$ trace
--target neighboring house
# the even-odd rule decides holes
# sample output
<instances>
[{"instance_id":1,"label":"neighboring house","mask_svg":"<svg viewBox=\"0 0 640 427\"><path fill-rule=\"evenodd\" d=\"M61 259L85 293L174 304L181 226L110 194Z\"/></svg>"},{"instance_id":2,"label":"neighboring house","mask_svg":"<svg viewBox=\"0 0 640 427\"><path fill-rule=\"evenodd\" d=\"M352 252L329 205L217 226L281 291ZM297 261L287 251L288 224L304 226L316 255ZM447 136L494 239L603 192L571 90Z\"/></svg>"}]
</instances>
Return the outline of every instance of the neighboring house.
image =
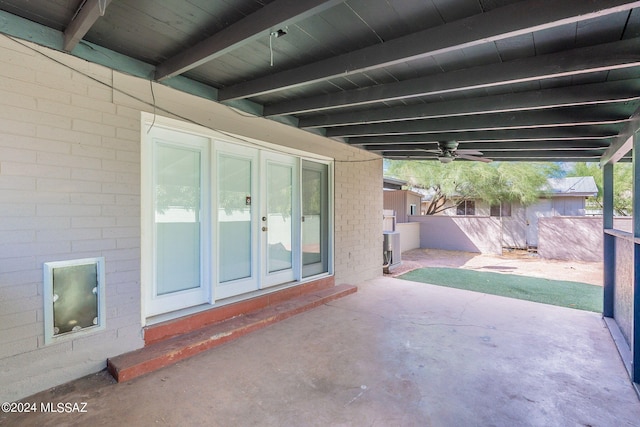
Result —
<instances>
[{"instance_id":1,"label":"neighboring house","mask_svg":"<svg viewBox=\"0 0 640 427\"><path fill-rule=\"evenodd\" d=\"M579 177L555 178L548 180L548 188L538 202L524 208L520 207L520 211L524 210L525 222L525 247L538 247L538 217L567 216L585 216L586 198L597 196L598 190L593 177L589 176ZM521 226L517 224L503 224L504 235L510 237L514 243L522 243L522 238ZM513 226L511 230L508 225ZM513 247L523 247L519 245Z\"/></svg>"},{"instance_id":2,"label":"neighboring house","mask_svg":"<svg viewBox=\"0 0 640 427\"><path fill-rule=\"evenodd\" d=\"M0 144L0 376L1 401L12 401L105 368L106 359L144 347L148 327L184 320L186 315L229 307L230 302L241 301L245 311L252 311L250 298L294 295L296 291L326 284L358 283L381 275L382 158L363 150L270 120L241 114L224 105L103 67L51 49L2 37L0 41L0 73L2 77ZM83 279L83 299L91 310L74 319L75 309L66 303L68 281L55 271ZM78 262L83 265L68 268L51 262Z\"/></svg>"},{"instance_id":3,"label":"neighboring house","mask_svg":"<svg viewBox=\"0 0 640 427\"><path fill-rule=\"evenodd\" d=\"M503 247L512 248L524 248L537 247L538 241L538 218L542 217L563 216L585 216L586 198L596 196L598 191L595 181L590 175L584 177L550 178L546 189L536 203L526 207L517 202L503 202L499 204L491 205L481 200L466 200L456 203L455 198L449 202L449 208L442 211L439 215L466 216L486 216L502 218ZM428 195L422 199L423 206L429 206Z\"/></svg>"},{"instance_id":4,"label":"neighboring house","mask_svg":"<svg viewBox=\"0 0 640 427\"><path fill-rule=\"evenodd\" d=\"M385 210L393 210L395 213L396 223L404 223L409 222L409 216L414 215L420 215L422 194L409 190L385 190L383 193L383 205Z\"/></svg>"},{"instance_id":5,"label":"neighboring house","mask_svg":"<svg viewBox=\"0 0 640 427\"><path fill-rule=\"evenodd\" d=\"M550 178L546 189L537 202L526 207L517 202L504 202L494 205L490 205L480 200L467 200L458 204L455 210L451 209L444 212L451 215L475 215L497 217L502 218L503 246L511 248L525 248L538 247L538 218L542 217L565 216L585 216L585 198L595 196L599 192L592 176L584 177Z\"/></svg>"},{"instance_id":6,"label":"neighboring house","mask_svg":"<svg viewBox=\"0 0 640 427\"><path fill-rule=\"evenodd\" d=\"M388 232L398 232L399 236L394 237L395 247L393 257L396 261L396 265L401 261L400 254L404 251L420 247L420 225L417 223L409 223L411 215L420 215L422 194L415 191L399 189L408 183L405 181L384 177L383 205L384 207L383 222L383 229L386 235ZM386 240L390 238L385 235Z\"/></svg>"},{"instance_id":7,"label":"neighboring house","mask_svg":"<svg viewBox=\"0 0 640 427\"><path fill-rule=\"evenodd\" d=\"M407 186L407 181L402 180L394 178L387 177L383 177L383 189L388 190L402 190L403 186Z\"/></svg>"}]
</instances>

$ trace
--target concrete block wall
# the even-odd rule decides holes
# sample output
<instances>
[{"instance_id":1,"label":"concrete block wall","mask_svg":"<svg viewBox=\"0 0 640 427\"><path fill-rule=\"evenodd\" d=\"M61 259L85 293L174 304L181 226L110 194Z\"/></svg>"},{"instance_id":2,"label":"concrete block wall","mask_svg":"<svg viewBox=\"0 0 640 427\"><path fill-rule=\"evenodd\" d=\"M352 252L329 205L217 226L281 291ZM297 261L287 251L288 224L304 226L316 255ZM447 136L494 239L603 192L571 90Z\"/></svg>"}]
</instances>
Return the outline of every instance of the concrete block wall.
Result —
<instances>
[{"instance_id":1,"label":"concrete block wall","mask_svg":"<svg viewBox=\"0 0 640 427\"><path fill-rule=\"evenodd\" d=\"M382 207L383 201L382 183L383 179L382 160L364 161L358 157L350 157L341 162L335 162L335 270L336 284L345 283L356 284L362 281L382 275L382 266L383 262L382 245L383 236L382 232L383 216Z\"/></svg>"},{"instance_id":2,"label":"concrete block wall","mask_svg":"<svg viewBox=\"0 0 640 427\"><path fill-rule=\"evenodd\" d=\"M420 223L420 248L426 248L496 254L502 254L501 228L500 219L495 217L431 215L428 216L411 216L410 221Z\"/></svg>"},{"instance_id":3,"label":"concrete block wall","mask_svg":"<svg viewBox=\"0 0 640 427\"><path fill-rule=\"evenodd\" d=\"M592 261L603 261L603 228L602 217L568 217L556 216L554 217L541 217L538 221L538 253L541 258L567 260Z\"/></svg>"},{"instance_id":4,"label":"concrete block wall","mask_svg":"<svg viewBox=\"0 0 640 427\"><path fill-rule=\"evenodd\" d=\"M569 216L540 218L538 228L539 237L538 252L541 257L550 259L571 260L598 262L603 261L603 226L602 217L582 216L573 217ZM614 217L614 229L628 233L632 233L632 217Z\"/></svg>"},{"instance_id":5,"label":"concrete block wall","mask_svg":"<svg viewBox=\"0 0 640 427\"><path fill-rule=\"evenodd\" d=\"M110 84L112 77L110 69L79 63L86 76L59 65L34 51L2 38L0 42L0 385L0 401L12 400L70 379L103 369L106 358L142 346L140 311L140 216L139 121L131 121L131 114L112 103L110 91L92 79ZM105 257L107 310L105 331L45 346L43 322L43 262L98 257Z\"/></svg>"},{"instance_id":6,"label":"concrete block wall","mask_svg":"<svg viewBox=\"0 0 640 427\"><path fill-rule=\"evenodd\" d=\"M140 170L141 112L154 112L238 135L336 159L335 172L335 271L337 283L356 283L381 274L382 162L377 156L325 138L265 119L248 117L222 105L156 84L152 95L149 81L112 71L62 53L21 41L0 37L0 401L11 401L102 369L107 358L142 346L140 255ZM45 346L43 326L43 262L98 256L105 257L106 281L106 331Z\"/></svg>"},{"instance_id":7,"label":"concrete block wall","mask_svg":"<svg viewBox=\"0 0 640 427\"><path fill-rule=\"evenodd\" d=\"M400 237L401 251L404 252L409 250L416 249L420 248L420 223L416 222L406 222L408 223L401 223L396 225L396 231L400 232ZM410 221L413 216L409 216L409 221Z\"/></svg>"}]
</instances>

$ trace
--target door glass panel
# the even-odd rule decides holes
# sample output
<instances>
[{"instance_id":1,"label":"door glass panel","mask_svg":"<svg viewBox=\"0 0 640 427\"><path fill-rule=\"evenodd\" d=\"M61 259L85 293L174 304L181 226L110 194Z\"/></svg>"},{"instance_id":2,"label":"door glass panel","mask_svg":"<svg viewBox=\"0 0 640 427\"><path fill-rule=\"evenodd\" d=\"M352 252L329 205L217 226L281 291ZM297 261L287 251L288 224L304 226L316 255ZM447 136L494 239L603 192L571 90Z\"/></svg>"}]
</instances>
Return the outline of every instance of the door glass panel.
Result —
<instances>
[{"instance_id":1,"label":"door glass panel","mask_svg":"<svg viewBox=\"0 0 640 427\"><path fill-rule=\"evenodd\" d=\"M292 245L293 237L292 222L293 170L291 166L268 163L267 170L267 210L268 242L267 271L271 273L292 268Z\"/></svg>"},{"instance_id":2,"label":"door glass panel","mask_svg":"<svg viewBox=\"0 0 640 427\"><path fill-rule=\"evenodd\" d=\"M201 220L200 216L201 200L201 155L199 151L160 144L157 149L157 161L155 195L156 262L156 295L163 295L200 287L201 283Z\"/></svg>"},{"instance_id":3,"label":"door glass panel","mask_svg":"<svg viewBox=\"0 0 640 427\"><path fill-rule=\"evenodd\" d=\"M251 181L252 167L250 159L238 158L220 154L218 161L218 180L219 184L218 199L219 245L219 258L220 282L225 282L250 277L252 273L251 268L252 263L251 254L252 235L251 224Z\"/></svg>"},{"instance_id":4,"label":"door glass panel","mask_svg":"<svg viewBox=\"0 0 640 427\"><path fill-rule=\"evenodd\" d=\"M328 186L327 182L328 166L321 164L304 161L302 169L302 253L303 277L321 273L328 271Z\"/></svg>"}]
</instances>

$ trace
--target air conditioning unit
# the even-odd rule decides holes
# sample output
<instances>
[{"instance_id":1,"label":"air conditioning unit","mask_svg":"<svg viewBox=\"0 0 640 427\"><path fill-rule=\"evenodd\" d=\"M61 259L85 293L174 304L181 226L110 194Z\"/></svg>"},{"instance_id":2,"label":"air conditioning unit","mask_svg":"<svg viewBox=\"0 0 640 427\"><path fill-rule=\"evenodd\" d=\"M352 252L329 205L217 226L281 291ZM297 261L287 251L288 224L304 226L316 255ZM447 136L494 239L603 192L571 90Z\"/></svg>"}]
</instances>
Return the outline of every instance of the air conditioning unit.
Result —
<instances>
[{"instance_id":1,"label":"air conditioning unit","mask_svg":"<svg viewBox=\"0 0 640 427\"><path fill-rule=\"evenodd\" d=\"M393 268L401 264L401 255L400 236L400 232L383 232L383 268L385 273L387 273Z\"/></svg>"}]
</instances>

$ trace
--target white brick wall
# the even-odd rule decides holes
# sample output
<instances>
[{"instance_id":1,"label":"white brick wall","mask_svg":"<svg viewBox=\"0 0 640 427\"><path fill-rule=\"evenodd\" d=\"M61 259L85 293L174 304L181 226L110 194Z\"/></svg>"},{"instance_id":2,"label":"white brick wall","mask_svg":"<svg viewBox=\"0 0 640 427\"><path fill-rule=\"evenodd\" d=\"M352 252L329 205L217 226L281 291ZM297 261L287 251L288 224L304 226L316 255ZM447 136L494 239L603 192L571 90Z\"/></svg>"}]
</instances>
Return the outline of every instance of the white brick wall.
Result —
<instances>
[{"instance_id":1,"label":"white brick wall","mask_svg":"<svg viewBox=\"0 0 640 427\"><path fill-rule=\"evenodd\" d=\"M382 201L383 197L382 188L382 160L365 161L361 158L354 157L343 161L337 161L335 168L335 273L337 283L347 283L356 284L382 274Z\"/></svg>"},{"instance_id":2,"label":"white brick wall","mask_svg":"<svg viewBox=\"0 0 640 427\"><path fill-rule=\"evenodd\" d=\"M101 369L107 358L142 346L141 330L140 245L140 111L153 112L150 83L42 47L27 45L93 77L87 77L7 38L0 38L0 401L14 400ZM335 270L337 283L358 283L381 274L382 162L379 158L346 145L261 118L249 118L221 105L154 84L157 111L171 112L212 128L335 158ZM105 257L107 330L96 334L45 346L43 328L42 266L44 262L98 256Z\"/></svg>"},{"instance_id":3,"label":"white brick wall","mask_svg":"<svg viewBox=\"0 0 640 427\"><path fill-rule=\"evenodd\" d=\"M139 212L139 139L118 137L118 129L139 131L139 115L128 109L119 110L111 101L111 90L6 39L0 41L0 385L0 401L13 400L103 368L107 357L142 346L140 317L139 258L140 223ZM42 279L44 262L96 256L105 256L107 295L107 331L44 347ZM110 82L111 70L73 60L84 67L85 71Z\"/></svg>"}]
</instances>

